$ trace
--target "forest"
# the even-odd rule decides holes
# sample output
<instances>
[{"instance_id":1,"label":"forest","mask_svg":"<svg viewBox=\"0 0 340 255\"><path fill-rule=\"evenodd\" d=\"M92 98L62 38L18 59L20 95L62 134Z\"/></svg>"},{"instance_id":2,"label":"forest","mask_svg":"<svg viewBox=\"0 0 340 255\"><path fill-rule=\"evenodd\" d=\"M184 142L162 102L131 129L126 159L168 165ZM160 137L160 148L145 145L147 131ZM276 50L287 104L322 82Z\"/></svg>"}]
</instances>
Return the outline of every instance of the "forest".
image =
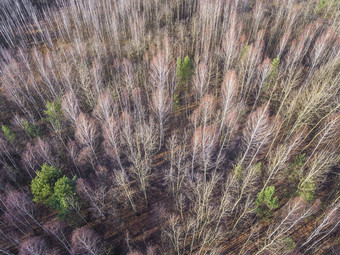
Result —
<instances>
[{"instance_id":1,"label":"forest","mask_svg":"<svg viewBox=\"0 0 340 255\"><path fill-rule=\"evenodd\" d=\"M0 255L217 255L221 254L268 255L340 254L340 0L0 0Z\"/></svg>"}]
</instances>

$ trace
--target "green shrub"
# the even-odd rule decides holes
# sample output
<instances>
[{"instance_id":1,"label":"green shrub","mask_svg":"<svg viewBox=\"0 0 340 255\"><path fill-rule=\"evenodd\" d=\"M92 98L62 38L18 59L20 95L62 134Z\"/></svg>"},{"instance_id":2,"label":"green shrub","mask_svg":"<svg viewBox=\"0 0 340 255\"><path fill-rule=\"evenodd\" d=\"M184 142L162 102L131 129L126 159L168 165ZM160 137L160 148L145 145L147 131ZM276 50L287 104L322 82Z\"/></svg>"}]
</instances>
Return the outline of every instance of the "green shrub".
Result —
<instances>
[{"instance_id":1,"label":"green shrub","mask_svg":"<svg viewBox=\"0 0 340 255\"><path fill-rule=\"evenodd\" d=\"M302 180L301 183L303 184L298 186L299 194L299 195L303 197L308 201L313 200L315 196L316 187L315 183L313 179L311 179L307 181Z\"/></svg>"},{"instance_id":2,"label":"green shrub","mask_svg":"<svg viewBox=\"0 0 340 255\"><path fill-rule=\"evenodd\" d=\"M293 168L295 170L301 169L305 163L306 160L305 155L306 154L300 154L302 155L297 155L294 160L295 161L291 164L291 168Z\"/></svg>"},{"instance_id":3,"label":"green shrub","mask_svg":"<svg viewBox=\"0 0 340 255\"><path fill-rule=\"evenodd\" d=\"M288 237L284 238L283 242L285 246L288 250L293 251L295 249L296 245L294 241L291 237Z\"/></svg>"},{"instance_id":4,"label":"green shrub","mask_svg":"<svg viewBox=\"0 0 340 255\"><path fill-rule=\"evenodd\" d=\"M233 168L234 175L236 176L239 181L243 181L242 180L244 174L244 170L242 166L243 165L236 164L238 165L234 165ZM255 168L257 173L259 174L257 175L261 175L261 169L262 163L260 162L258 163L253 167Z\"/></svg>"},{"instance_id":5,"label":"green shrub","mask_svg":"<svg viewBox=\"0 0 340 255\"><path fill-rule=\"evenodd\" d=\"M288 180L287 182L288 186L286 188L285 196L289 198L294 197L299 193L302 195L299 190L299 184L301 180L302 178L303 180L303 167L305 164L306 159L305 154L301 154L296 156L294 160L289 166L288 170L286 174L288 176Z\"/></svg>"},{"instance_id":6,"label":"green shrub","mask_svg":"<svg viewBox=\"0 0 340 255\"><path fill-rule=\"evenodd\" d=\"M262 171L262 163L260 162L256 164L255 167L259 175L261 175Z\"/></svg>"},{"instance_id":7,"label":"green shrub","mask_svg":"<svg viewBox=\"0 0 340 255\"><path fill-rule=\"evenodd\" d=\"M26 121L24 121L24 128L27 135L32 138L35 137L39 136L41 133L41 131L38 124L32 124Z\"/></svg>"},{"instance_id":8,"label":"green shrub","mask_svg":"<svg viewBox=\"0 0 340 255\"><path fill-rule=\"evenodd\" d=\"M279 65L280 65L280 57L278 56L272 60L271 63L271 71L270 75L271 79L272 79L276 78Z\"/></svg>"},{"instance_id":9,"label":"green shrub","mask_svg":"<svg viewBox=\"0 0 340 255\"><path fill-rule=\"evenodd\" d=\"M61 103L58 101L53 102L47 101L46 105L44 106L48 109L43 112L47 115L46 120L50 122L54 129L59 129L61 125L62 117Z\"/></svg>"},{"instance_id":10,"label":"green shrub","mask_svg":"<svg viewBox=\"0 0 340 255\"><path fill-rule=\"evenodd\" d=\"M315 13L319 15L324 15L328 16L336 14L336 13L338 10L339 3L340 1L338 0L319 0L315 8Z\"/></svg>"},{"instance_id":11,"label":"green shrub","mask_svg":"<svg viewBox=\"0 0 340 255\"><path fill-rule=\"evenodd\" d=\"M173 103L174 109L176 109L180 106L179 95L178 94L174 94Z\"/></svg>"},{"instance_id":12,"label":"green shrub","mask_svg":"<svg viewBox=\"0 0 340 255\"><path fill-rule=\"evenodd\" d=\"M240 54L242 58L248 50L249 46L247 43L241 50L241 53Z\"/></svg>"},{"instance_id":13,"label":"green shrub","mask_svg":"<svg viewBox=\"0 0 340 255\"><path fill-rule=\"evenodd\" d=\"M4 125L2 125L2 130L4 133L6 140L12 144L16 141L15 140L16 136L14 132L10 130L10 128Z\"/></svg>"},{"instance_id":14,"label":"green shrub","mask_svg":"<svg viewBox=\"0 0 340 255\"><path fill-rule=\"evenodd\" d=\"M319 12L323 11L328 5L329 4L329 0L320 0L317 5L316 7L316 11Z\"/></svg>"},{"instance_id":15,"label":"green shrub","mask_svg":"<svg viewBox=\"0 0 340 255\"><path fill-rule=\"evenodd\" d=\"M257 194L257 198L255 202L257 213L258 213L260 217L267 217L271 215L272 211L273 210L279 207L279 204L277 196L275 197L274 198L275 188L274 186L269 186Z\"/></svg>"},{"instance_id":16,"label":"green shrub","mask_svg":"<svg viewBox=\"0 0 340 255\"><path fill-rule=\"evenodd\" d=\"M238 164L237 166L236 164L233 168L234 175L236 176L238 180L241 180L243 175L243 168L242 166Z\"/></svg>"}]
</instances>

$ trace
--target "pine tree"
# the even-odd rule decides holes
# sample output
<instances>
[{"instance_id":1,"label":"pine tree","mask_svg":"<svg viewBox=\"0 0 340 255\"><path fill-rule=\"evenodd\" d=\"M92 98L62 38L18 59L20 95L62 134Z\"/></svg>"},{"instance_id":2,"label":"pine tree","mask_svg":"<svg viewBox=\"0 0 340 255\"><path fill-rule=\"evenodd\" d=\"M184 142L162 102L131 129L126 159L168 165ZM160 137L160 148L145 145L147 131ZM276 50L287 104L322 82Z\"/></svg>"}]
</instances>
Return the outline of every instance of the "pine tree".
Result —
<instances>
[{"instance_id":1,"label":"pine tree","mask_svg":"<svg viewBox=\"0 0 340 255\"><path fill-rule=\"evenodd\" d=\"M193 73L193 66L191 62L190 58L188 55L184 58L183 62L179 57L177 60L177 74L180 83L188 84L191 80Z\"/></svg>"},{"instance_id":2,"label":"pine tree","mask_svg":"<svg viewBox=\"0 0 340 255\"><path fill-rule=\"evenodd\" d=\"M65 212L69 207L68 199L76 195L75 191L76 187L75 177L71 179L64 175L63 177L57 180L54 186L54 192L50 200L50 205L61 212Z\"/></svg>"},{"instance_id":3,"label":"pine tree","mask_svg":"<svg viewBox=\"0 0 340 255\"><path fill-rule=\"evenodd\" d=\"M52 166L50 166L45 163L42 167L40 171L37 171L37 176L32 181L31 185L31 189L33 196L34 196L33 201L38 203L43 202L47 202L49 198L53 195L54 190L54 186L58 179L60 178L61 172L60 170Z\"/></svg>"}]
</instances>

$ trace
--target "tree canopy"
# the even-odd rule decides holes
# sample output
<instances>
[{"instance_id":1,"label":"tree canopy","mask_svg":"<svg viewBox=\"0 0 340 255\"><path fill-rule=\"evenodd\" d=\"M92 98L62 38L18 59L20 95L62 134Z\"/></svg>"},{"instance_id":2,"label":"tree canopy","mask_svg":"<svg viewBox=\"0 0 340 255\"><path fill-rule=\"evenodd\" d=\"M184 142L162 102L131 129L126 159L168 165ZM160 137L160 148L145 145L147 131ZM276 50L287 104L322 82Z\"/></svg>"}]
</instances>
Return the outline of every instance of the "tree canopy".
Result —
<instances>
[{"instance_id":1,"label":"tree canopy","mask_svg":"<svg viewBox=\"0 0 340 255\"><path fill-rule=\"evenodd\" d=\"M56 182L57 182L61 175L61 171L53 166L50 166L45 163L44 163L41 169L41 170L36 172L36 177L32 180L31 185L31 189L33 196L33 201L38 203L42 202L46 202L52 196L54 192L54 187Z\"/></svg>"}]
</instances>

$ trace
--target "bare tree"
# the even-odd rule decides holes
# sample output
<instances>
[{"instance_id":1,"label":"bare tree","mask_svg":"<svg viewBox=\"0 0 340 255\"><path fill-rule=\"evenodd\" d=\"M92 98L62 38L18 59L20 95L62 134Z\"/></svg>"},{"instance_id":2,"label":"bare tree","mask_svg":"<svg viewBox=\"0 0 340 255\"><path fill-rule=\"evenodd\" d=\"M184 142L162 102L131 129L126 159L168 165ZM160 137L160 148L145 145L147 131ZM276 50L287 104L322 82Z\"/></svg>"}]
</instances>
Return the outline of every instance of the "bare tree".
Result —
<instances>
[{"instance_id":1,"label":"bare tree","mask_svg":"<svg viewBox=\"0 0 340 255\"><path fill-rule=\"evenodd\" d=\"M147 123L138 123L134 128L133 136L128 137L124 134L124 140L127 146L127 151L125 154L127 158L132 164L130 170L139 183L145 199L147 204L147 194L146 192L150 182L151 172L151 168L155 147L156 138L155 133L155 127L154 122L150 121Z\"/></svg>"},{"instance_id":2,"label":"bare tree","mask_svg":"<svg viewBox=\"0 0 340 255\"><path fill-rule=\"evenodd\" d=\"M328 48L330 44L333 40L334 36L334 31L333 33L332 28L329 28L323 33L319 36L314 45L311 56L312 58L312 63L311 67L309 71L309 74L307 78L308 79L310 74L311 74L314 69L319 62L322 57L326 55L327 48Z\"/></svg>"},{"instance_id":3,"label":"bare tree","mask_svg":"<svg viewBox=\"0 0 340 255\"><path fill-rule=\"evenodd\" d=\"M51 148L49 143L45 141L40 138L38 138L35 142L34 146L30 143L27 144L25 149L22 154L22 159L21 161L23 165L27 170L27 172L31 175L32 171L34 173L35 171L43 165L43 163L47 163L50 165L55 165L55 161L53 158L52 148Z\"/></svg>"},{"instance_id":4,"label":"bare tree","mask_svg":"<svg viewBox=\"0 0 340 255\"><path fill-rule=\"evenodd\" d=\"M135 50L138 52L140 51L143 45L143 42L146 25L146 19L144 15L140 15L138 11L139 10L133 10L133 11L128 17L128 23L129 25L132 38L132 46L133 44Z\"/></svg>"},{"instance_id":5,"label":"bare tree","mask_svg":"<svg viewBox=\"0 0 340 255\"><path fill-rule=\"evenodd\" d=\"M78 194L79 194L85 199L89 201L91 205L94 212L93 215L95 215L95 217L105 218L104 214L107 208L106 201L105 203L106 197L106 187L101 186L93 188L90 187L89 183L85 180L81 178L80 177L77 181L77 188Z\"/></svg>"},{"instance_id":6,"label":"bare tree","mask_svg":"<svg viewBox=\"0 0 340 255\"><path fill-rule=\"evenodd\" d=\"M209 86L209 79L210 79L209 75L208 68L205 62L201 62L196 68L194 77L193 78L193 84L199 99L200 102Z\"/></svg>"},{"instance_id":7,"label":"bare tree","mask_svg":"<svg viewBox=\"0 0 340 255\"><path fill-rule=\"evenodd\" d=\"M55 218L51 220L44 224L45 229L61 243L66 250L70 253L71 253L71 245L68 240L67 235L67 224L64 222L58 220L58 219Z\"/></svg>"},{"instance_id":8,"label":"bare tree","mask_svg":"<svg viewBox=\"0 0 340 255\"><path fill-rule=\"evenodd\" d=\"M340 139L340 127L339 123L340 115L336 113L335 113L326 118L324 122L319 129L317 134L314 136L312 140L306 147L307 148L311 145L315 146L307 161L314 156L314 154L321 150L335 150L338 148Z\"/></svg>"},{"instance_id":9,"label":"bare tree","mask_svg":"<svg viewBox=\"0 0 340 255\"><path fill-rule=\"evenodd\" d=\"M80 177L81 175L79 168L78 170L77 157L79 153L80 149L76 141L69 139L66 146L66 150L68 151L68 155L67 153L68 159L69 157L76 168L76 169L78 173Z\"/></svg>"},{"instance_id":10,"label":"bare tree","mask_svg":"<svg viewBox=\"0 0 340 255\"><path fill-rule=\"evenodd\" d=\"M96 155L95 149L96 149L98 141L98 136L99 138L97 123L95 120L84 113L80 113L77 119L76 126L76 136L80 143L90 147L97 162L99 165L99 161Z\"/></svg>"},{"instance_id":11,"label":"bare tree","mask_svg":"<svg viewBox=\"0 0 340 255\"><path fill-rule=\"evenodd\" d=\"M95 106L93 115L100 120L102 122L103 122L109 118L112 114L114 110L115 106L113 104L112 97L109 90L106 90L98 96L96 108Z\"/></svg>"},{"instance_id":12,"label":"bare tree","mask_svg":"<svg viewBox=\"0 0 340 255\"><path fill-rule=\"evenodd\" d=\"M104 147L106 151L106 153L116 161L121 169L123 169L122 163L120 158L121 150L121 139L118 121L112 116L111 116L106 119L106 121L103 129L104 143Z\"/></svg>"},{"instance_id":13,"label":"bare tree","mask_svg":"<svg viewBox=\"0 0 340 255\"><path fill-rule=\"evenodd\" d=\"M157 246L148 246L146 252L147 255L155 255L159 254L159 250Z\"/></svg>"},{"instance_id":14,"label":"bare tree","mask_svg":"<svg viewBox=\"0 0 340 255\"><path fill-rule=\"evenodd\" d=\"M264 18L264 13L265 15L264 8L264 3L263 3L260 1L256 1L255 8L254 6L253 13L253 20L254 24L253 25L252 36L254 36L258 33L260 26L261 22L263 24L265 19Z\"/></svg>"},{"instance_id":15,"label":"bare tree","mask_svg":"<svg viewBox=\"0 0 340 255\"><path fill-rule=\"evenodd\" d=\"M14 152L13 148L10 144L10 143L5 140L4 138L0 137L0 161L3 165L7 165L6 161L7 162L10 162L12 166L16 169L19 169L19 167L15 160L15 159L13 156L13 152Z\"/></svg>"},{"instance_id":16,"label":"bare tree","mask_svg":"<svg viewBox=\"0 0 340 255\"><path fill-rule=\"evenodd\" d=\"M239 161L239 166L246 162L250 165L255 159L257 157L265 152L271 140L271 138L275 130L275 121L269 119L269 103L267 103L262 106L249 115L246 124L245 128L243 130L243 151L242 155L243 155Z\"/></svg>"},{"instance_id":17,"label":"bare tree","mask_svg":"<svg viewBox=\"0 0 340 255\"><path fill-rule=\"evenodd\" d=\"M340 208L340 204L338 201L337 203L333 203L330 208L327 209L325 213L316 226L313 232L309 234L308 238L306 240L300 247L305 247L307 248L305 252L307 252L316 248L320 242L326 238L329 235L338 229L340 224L340 216L339 212Z\"/></svg>"},{"instance_id":18,"label":"bare tree","mask_svg":"<svg viewBox=\"0 0 340 255\"><path fill-rule=\"evenodd\" d=\"M150 64L150 71L151 79L153 83L156 88L166 88L167 86L168 77L169 73L169 60L167 54L164 53L166 52L158 51L157 53L152 60Z\"/></svg>"},{"instance_id":19,"label":"bare tree","mask_svg":"<svg viewBox=\"0 0 340 255\"><path fill-rule=\"evenodd\" d=\"M125 58L124 58L121 64L123 75L123 80L127 88L131 90L136 82L135 72L135 68L131 61L129 59Z\"/></svg>"},{"instance_id":20,"label":"bare tree","mask_svg":"<svg viewBox=\"0 0 340 255\"><path fill-rule=\"evenodd\" d=\"M180 219L177 215L172 215L169 217L169 221L168 226L163 228L162 231L162 235L164 240L176 254L180 254L182 249L184 250L185 244L186 239L185 238L186 235L181 225ZM187 230L188 232L188 228L184 228L186 232Z\"/></svg>"},{"instance_id":21,"label":"bare tree","mask_svg":"<svg viewBox=\"0 0 340 255\"><path fill-rule=\"evenodd\" d=\"M152 94L152 108L158 120L159 124L159 134L160 136L159 147L160 149L162 144L163 138L163 134L164 124L170 112L172 103L169 96L168 87L167 82L168 84L169 66L167 56L164 52L159 51L156 56L152 60L150 66L150 73L152 81L155 87Z\"/></svg>"},{"instance_id":22,"label":"bare tree","mask_svg":"<svg viewBox=\"0 0 340 255\"><path fill-rule=\"evenodd\" d=\"M94 94L97 99L101 94L105 93L103 91L104 89L102 73L102 64L100 60L98 59L94 59L92 63L92 72L93 88ZM109 105L106 107L110 107L110 105Z\"/></svg>"},{"instance_id":23,"label":"bare tree","mask_svg":"<svg viewBox=\"0 0 340 255\"><path fill-rule=\"evenodd\" d=\"M296 68L296 67L301 61L308 51L315 34L318 30L320 26L319 25L318 23L313 23L308 25L307 25L301 33L297 40L298 41L293 41L288 52L286 64L287 65L291 68ZM295 69L291 69L289 73L293 73L291 72Z\"/></svg>"},{"instance_id":24,"label":"bare tree","mask_svg":"<svg viewBox=\"0 0 340 255\"><path fill-rule=\"evenodd\" d=\"M41 117L40 113L38 109L37 103L33 96L32 91L25 77L25 72L26 70L23 65L13 58L11 58L6 66L5 65L1 73L3 78L1 79L3 90L4 88L4 94L10 101L14 102L25 115L29 119L34 122L34 113Z\"/></svg>"},{"instance_id":25,"label":"bare tree","mask_svg":"<svg viewBox=\"0 0 340 255\"><path fill-rule=\"evenodd\" d=\"M194 180L194 163L196 160L199 154L200 144L202 138L201 135L201 127L198 127L193 135L191 143L192 154L191 167L191 179ZM196 132L197 130L197 134Z\"/></svg>"},{"instance_id":26,"label":"bare tree","mask_svg":"<svg viewBox=\"0 0 340 255\"><path fill-rule=\"evenodd\" d=\"M43 255L47 254L47 245L44 239L40 237L33 237L25 240L22 244L20 248L19 254L22 255Z\"/></svg>"},{"instance_id":27,"label":"bare tree","mask_svg":"<svg viewBox=\"0 0 340 255\"><path fill-rule=\"evenodd\" d=\"M255 97L255 101L253 104L252 111L256 108L257 104L258 101L266 86L268 82L268 77L270 76L271 66L271 62L269 58L267 58L263 60L263 62L259 65L258 70L258 78L257 87L256 85L254 90Z\"/></svg>"},{"instance_id":28,"label":"bare tree","mask_svg":"<svg viewBox=\"0 0 340 255\"><path fill-rule=\"evenodd\" d=\"M28 196L24 193L16 191L9 191L5 202L8 216L15 222L18 222L31 225L33 223L32 222L37 225L45 231L47 231L45 227L37 220L34 214L34 205L33 203Z\"/></svg>"},{"instance_id":29,"label":"bare tree","mask_svg":"<svg viewBox=\"0 0 340 255\"><path fill-rule=\"evenodd\" d=\"M292 32L293 31L289 30L285 32L282 36L279 42L277 49L278 54L276 55L279 57L281 57L282 54L285 49L289 39Z\"/></svg>"},{"instance_id":30,"label":"bare tree","mask_svg":"<svg viewBox=\"0 0 340 255\"><path fill-rule=\"evenodd\" d=\"M126 254L129 255L142 255L144 254L139 251L133 250L134 251L130 251L130 252Z\"/></svg>"},{"instance_id":31,"label":"bare tree","mask_svg":"<svg viewBox=\"0 0 340 255\"><path fill-rule=\"evenodd\" d=\"M132 100L134 105L136 118L140 121L144 118L145 114L145 109L143 105L143 104L145 101L143 94L140 88L138 87L137 87L133 89L132 94Z\"/></svg>"},{"instance_id":32,"label":"bare tree","mask_svg":"<svg viewBox=\"0 0 340 255\"><path fill-rule=\"evenodd\" d=\"M62 103L62 108L64 113L67 118L71 120L73 124L76 124L77 120L80 110L78 101L73 91L68 91L63 98Z\"/></svg>"},{"instance_id":33,"label":"bare tree","mask_svg":"<svg viewBox=\"0 0 340 255\"><path fill-rule=\"evenodd\" d=\"M147 195L146 191L149 184L151 173L151 166L153 158L156 143L155 124L151 119L149 122L137 122L133 123L131 116L127 112L123 112L120 119L121 127L122 143L124 146L124 154L127 160L132 164L129 170L131 176L137 180L140 185L142 191L147 204Z\"/></svg>"},{"instance_id":34,"label":"bare tree","mask_svg":"<svg viewBox=\"0 0 340 255\"><path fill-rule=\"evenodd\" d=\"M197 175L195 183L189 180L188 187L188 197L192 204L192 218L187 220L184 225L187 229L183 232L187 235L184 238L184 248L186 243L188 243L188 248L191 254L194 248L198 245L199 254L203 252L203 249L212 250L215 246L222 236L221 228L215 225L216 221L216 208L211 199L218 182L221 178L221 176L213 173L208 181L204 176Z\"/></svg>"},{"instance_id":35,"label":"bare tree","mask_svg":"<svg viewBox=\"0 0 340 255\"><path fill-rule=\"evenodd\" d=\"M8 191L6 192L10 193L6 196L8 197L2 196L0 197L1 201L2 207L1 206L2 211L5 211L4 220L4 222L10 222L10 224L18 230L21 234L26 235L27 235L27 229L32 223L26 213L21 210L18 208L17 203L18 198L17 193L22 194L18 192ZM22 199L26 202L23 206L28 208L29 211L31 211L33 206L32 202ZM13 238L14 242L17 239L14 234Z\"/></svg>"},{"instance_id":36,"label":"bare tree","mask_svg":"<svg viewBox=\"0 0 340 255\"><path fill-rule=\"evenodd\" d=\"M53 165L54 161L52 155L52 150L49 144L45 141L44 141L40 138L38 138L34 146L33 151L32 153L36 154L38 158L39 158L43 161L49 163L47 164Z\"/></svg>"},{"instance_id":37,"label":"bare tree","mask_svg":"<svg viewBox=\"0 0 340 255\"><path fill-rule=\"evenodd\" d=\"M239 99L246 100L248 99L250 88L251 90L250 84L255 81L256 68L260 62L262 54L262 50L261 48L251 44L247 49L246 53L241 60L240 64L239 65L239 72L240 90L238 95Z\"/></svg>"},{"instance_id":38,"label":"bare tree","mask_svg":"<svg viewBox=\"0 0 340 255\"><path fill-rule=\"evenodd\" d=\"M338 177L337 168L340 139L339 94L340 33L338 0L288 0L284 1L244 0L61 0L55 5L46 0L0 0L0 125L10 123L18 140L13 143L7 142L9 130L0 131L0 218L0 245L9 243L1 252L6 253L10 245L17 246L17 251L26 245L36 254L57 254L62 247L67 254L103 254L98 236L87 227L74 231L72 245L68 243L70 227L49 219L48 210L40 210L39 217L30 196L25 192L28 183L42 163L61 164L66 169L65 176L75 169L78 175L77 192L86 201L93 218L111 215L103 224L109 224L110 219L125 212L123 208L115 207L116 200L128 205L137 214L141 197L151 206L149 212L157 214L161 203L166 203L167 217L162 218L162 254L219 254L228 253L289 254L312 253L322 248L339 228L339 198L332 205L326 202L338 193L317 192L327 179L333 184ZM292 199L285 205L286 199L280 199L281 206L266 220L255 218L256 194L272 185L277 187L280 196L287 187L294 186L301 198ZM61 100L62 111L69 125L63 125L56 134L45 128L44 104ZM179 85L174 59L189 55L196 68L192 78L184 79L185 91ZM38 137L20 137L28 128L24 121L41 124L44 132ZM53 250L39 251L40 240L31 238L37 227L42 229ZM302 198L311 193L328 207L309 222L317 208ZM293 251L289 249L290 236L296 241L298 226L305 221L309 226ZM66 201L84 222L82 201L73 198ZM127 243L129 253L158 253L147 248L150 240L146 239L142 249ZM171 123L172 104L177 102L180 95L181 106L176 108L177 123ZM146 236L155 230L153 224L145 228ZM63 144L67 141L65 154L55 138ZM163 180L170 197L163 196ZM133 241L138 241L139 230L135 228ZM133 218L139 224L145 217ZM285 178L292 171L292 178ZM58 240L61 246L53 245ZM158 193L149 198L151 192Z\"/></svg>"},{"instance_id":39,"label":"bare tree","mask_svg":"<svg viewBox=\"0 0 340 255\"><path fill-rule=\"evenodd\" d=\"M218 133L216 126L210 125L209 126L203 127L198 127L195 131L193 137L192 146L193 144L193 152L197 150L198 158L198 162L203 168L204 176L206 176L207 172L208 169L214 166L214 162L213 157L215 152L217 148L218 140Z\"/></svg>"},{"instance_id":40,"label":"bare tree","mask_svg":"<svg viewBox=\"0 0 340 255\"><path fill-rule=\"evenodd\" d=\"M287 165L290 158L292 158L300 149L307 134L306 128L299 131L285 144L278 145L275 149L269 151L268 155L267 178L265 182L262 191L266 188L270 181L281 176L280 173Z\"/></svg>"},{"instance_id":41,"label":"bare tree","mask_svg":"<svg viewBox=\"0 0 340 255\"><path fill-rule=\"evenodd\" d=\"M82 93L85 97L85 103L87 103L92 109L94 106L98 95L97 92L96 85L97 85L93 79L93 71L90 66L89 62L84 59L82 59L77 63L76 64L77 78L79 89L84 93Z\"/></svg>"},{"instance_id":42,"label":"bare tree","mask_svg":"<svg viewBox=\"0 0 340 255\"><path fill-rule=\"evenodd\" d=\"M33 178L36 168L41 167L44 162L44 160L40 158L36 157L39 156L35 154L33 148L34 150L34 146L30 143L29 142L26 146L25 150L23 151L22 156L21 162L24 167L31 178L33 179Z\"/></svg>"},{"instance_id":43,"label":"bare tree","mask_svg":"<svg viewBox=\"0 0 340 255\"><path fill-rule=\"evenodd\" d=\"M261 171L261 163L258 164L254 166L248 167L245 169L238 169L238 165L234 169L234 173L238 179L239 183L238 184L238 193L237 195L233 206L232 211L237 207L239 203L243 198L247 198L249 204L252 198L253 200L255 197L256 191L258 188L259 174ZM234 229L238 222L237 220L234 226L234 227Z\"/></svg>"},{"instance_id":44,"label":"bare tree","mask_svg":"<svg viewBox=\"0 0 340 255\"><path fill-rule=\"evenodd\" d=\"M201 126L205 127L209 122L213 120L212 118L213 116L216 104L216 101L212 95L208 94L204 96L200 104L198 109L200 118L200 122Z\"/></svg>"},{"instance_id":45,"label":"bare tree","mask_svg":"<svg viewBox=\"0 0 340 255\"><path fill-rule=\"evenodd\" d=\"M169 169L165 169L165 178L168 185L170 191L174 197L178 197L182 191L188 171L190 167L190 163L187 159L188 151L189 148L187 148L188 133L186 132L182 135L175 133L173 133L168 142L169 156L170 165ZM177 203L177 198L176 201Z\"/></svg>"},{"instance_id":46,"label":"bare tree","mask_svg":"<svg viewBox=\"0 0 340 255\"><path fill-rule=\"evenodd\" d=\"M14 191L9 191L5 204L6 206L8 216L11 220L16 228L17 228L24 234L21 228L16 224L19 223L25 226L29 225L31 228L32 223L38 226L47 233L53 235L64 247L69 253L70 251L68 244L59 234L53 231L49 227L52 225L47 225L47 228L39 222L36 218L34 211L34 204L26 194L20 192Z\"/></svg>"},{"instance_id":47,"label":"bare tree","mask_svg":"<svg viewBox=\"0 0 340 255\"><path fill-rule=\"evenodd\" d=\"M73 231L72 236L72 254L86 254L97 255L101 254L102 249L100 245L100 239L98 235L91 229L85 226L77 229Z\"/></svg>"},{"instance_id":48,"label":"bare tree","mask_svg":"<svg viewBox=\"0 0 340 255\"><path fill-rule=\"evenodd\" d=\"M224 63L225 67L224 71L228 71L233 68L235 67L236 61L238 58L240 53L240 49L242 46L240 42L240 39L242 31L242 23L237 21L238 14L236 8L238 7L233 6L232 9L229 20L229 28L226 32L223 37L222 46L222 50L224 59Z\"/></svg>"},{"instance_id":49,"label":"bare tree","mask_svg":"<svg viewBox=\"0 0 340 255\"><path fill-rule=\"evenodd\" d=\"M3 254L8 255L12 255L12 253L9 253L11 252L4 250L6 249L0 248L0 250Z\"/></svg>"},{"instance_id":50,"label":"bare tree","mask_svg":"<svg viewBox=\"0 0 340 255\"><path fill-rule=\"evenodd\" d=\"M92 167L93 171L94 170L96 169L95 165L99 162L96 162L93 152L89 146L85 146L87 147L82 148L77 155L76 162L78 168L81 172L80 173L82 176L85 172L83 171L87 169L85 168L88 168L89 162Z\"/></svg>"},{"instance_id":51,"label":"bare tree","mask_svg":"<svg viewBox=\"0 0 340 255\"><path fill-rule=\"evenodd\" d=\"M285 248L285 239L292 230L300 223L308 217L314 214L318 209L318 204L321 201L316 201L313 206L308 205L306 201L300 197L298 197L288 202L284 209L284 211L281 220L277 224L270 226L267 232L267 235L262 246L260 246L256 254L261 254L266 251L283 251Z\"/></svg>"},{"instance_id":52,"label":"bare tree","mask_svg":"<svg viewBox=\"0 0 340 255\"><path fill-rule=\"evenodd\" d=\"M208 127L209 123L213 121L213 115L215 108L215 102L214 97L207 93L203 98L199 106L199 108L194 111L191 117L195 130L193 135L191 144L192 146L191 176L193 181L194 175L194 163L199 156L201 156L201 159L205 159L200 163L205 162L204 172L206 173L207 168L209 164L209 159L212 155L212 154L216 148L216 143L218 139L218 134L215 130L215 126ZM208 134L208 136L205 135Z\"/></svg>"},{"instance_id":53,"label":"bare tree","mask_svg":"<svg viewBox=\"0 0 340 255\"><path fill-rule=\"evenodd\" d=\"M219 135L221 135L225 122L227 115L232 111L235 106L238 88L238 83L237 76L235 70L230 70L232 71L228 71L223 80L223 82L221 86L221 98L220 102L222 109L221 117L221 121L219 131Z\"/></svg>"},{"instance_id":54,"label":"bare tree","mask_svg":"<svg viewBox=\"0 0 340 255\"><path fill-rule=\"evenodd\" d=\"M237 190L238 186L238 180L236 175L234 174L229 174L227 178L223 183L221 189L222 189L222 193L219 200L216 212L216 226L215 231L217 231L220 226L222 219L226 219L232 212L235 196L235 190Z\"/></svg>"},{"instance_id":55,"label":"bare tree","mask_svg":"<svg viewBox=\"0 0 340 255\"><path fill-rule=\"evenodd\" d=\"M301 168L303 169L300 170L304 172L298 177L300 177L300 181L297 187L301 190L309 189L310 185L316 186L321 184L324 180L324 177L330 169L330 167L336 164L337 160L337 154L328 152L329 151L321 151L313 155L315 156L311 159L310 159L309 163L305 164L307 166L306 169Z\"/></svg>"},{"instance_id":56,"label":"bare tree","mask_svg":"<svg viewBox=\"0 0 340 255\"><path fill-rule=\"evenodd\" d=\"M114 182L118 187L122 188L125 196L126 196L127 200L124 201L129 202L132 208L135 213L137 212L135 202L134 196L135 192L129 180L129 178L126 172L122 169L123 170L117 170L113 178Z\"/></svg>"},{"instance_id":57,"label":"bare tree","mask_svg":"<svg viewBox=\"0 0 340 255\"><path fill-rule=\"evenodd\" d=\"M171 102L169 96L168 96L166 91L162 88L158 88L153 92L152 99L152 108L158 120L159 124L159 149L161 148L163 139L164 139L164 125L169 115L171 108Z\"/></svg>"}]
</instances>

